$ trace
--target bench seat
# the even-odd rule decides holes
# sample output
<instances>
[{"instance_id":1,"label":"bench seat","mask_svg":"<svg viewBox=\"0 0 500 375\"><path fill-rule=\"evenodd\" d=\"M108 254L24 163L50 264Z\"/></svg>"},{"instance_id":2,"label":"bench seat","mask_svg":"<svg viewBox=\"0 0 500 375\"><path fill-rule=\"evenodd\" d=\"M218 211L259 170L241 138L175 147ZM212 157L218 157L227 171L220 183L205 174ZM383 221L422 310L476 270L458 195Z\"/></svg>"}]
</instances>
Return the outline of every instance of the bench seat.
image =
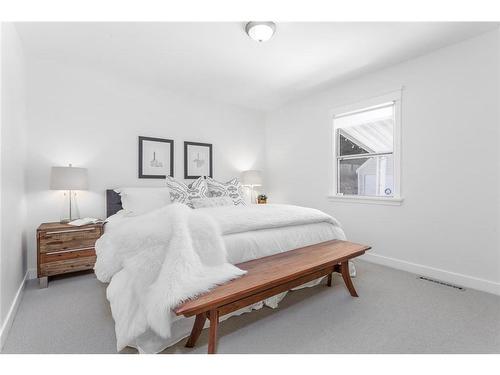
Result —
<instances>
[{"instance_id":1,"label":"bench seat","mask_svg":"<svg viewBox=\"0 0 500 375\"><path fill-rule=\"evenodd\" d=\"M328 286L331 286L332 272L340 273L351 295L357 297L349 272L348 265L349 260L365 253L371 247L342 240L333 240L269 256L238 264L235 266L247 271L245 275L216 287L210 291L180 305L174 310L177 315L190 316L196 315L195 321L191 335L187 342L186 347L193 347L203 328L207 317L210 321L208 353L216 353L217 333L219 317L324 276L328 276Z\"/></svg>"}]
</instances>

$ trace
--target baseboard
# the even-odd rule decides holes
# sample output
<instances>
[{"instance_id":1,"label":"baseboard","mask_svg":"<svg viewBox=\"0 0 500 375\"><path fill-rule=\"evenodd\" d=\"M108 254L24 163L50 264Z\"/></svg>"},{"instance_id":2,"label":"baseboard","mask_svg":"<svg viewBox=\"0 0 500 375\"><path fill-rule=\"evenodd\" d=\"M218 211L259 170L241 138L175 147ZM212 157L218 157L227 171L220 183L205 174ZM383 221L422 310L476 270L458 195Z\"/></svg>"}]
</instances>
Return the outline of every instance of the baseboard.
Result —
<instances>
[{"instance_id":1,"label":"baseboard","mask_svg":"<svg viewBox=\"0 0 500 375\"><path fill-rule=\"evenodd\" d=\"M2 350L7 338L9 332L12 325L20 303L28 277L29 271L27 271L20 285L12 303L5 320L0 330L0 351Z\"/></svg>"},{"instance_id":2,"label":"baseboard","mask_svg":"<svg viewBox=\"0 0 500 375\"><path fill-rule=\"evenodd\" d=\"M403 270L412 273L433 278L441 281L445 281L454 284L467 288L474 289L498 295L500 295L500 283L495 282L462 274L452 272L441 269L405 261L372 253L367 253L360 258L369 262L387 266L393 268Z\"/></svg>"}]
</instances>

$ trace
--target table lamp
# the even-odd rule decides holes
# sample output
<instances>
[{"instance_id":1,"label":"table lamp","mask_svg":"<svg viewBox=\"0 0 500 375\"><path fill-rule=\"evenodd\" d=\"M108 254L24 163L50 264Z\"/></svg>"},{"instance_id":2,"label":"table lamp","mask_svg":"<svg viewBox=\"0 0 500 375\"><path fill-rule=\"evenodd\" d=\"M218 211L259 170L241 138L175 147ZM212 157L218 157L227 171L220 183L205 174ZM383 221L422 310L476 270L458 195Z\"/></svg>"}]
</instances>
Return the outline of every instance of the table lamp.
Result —
<instances>
[{"instance_id":1,"label":"table lamp","mask_svg":"<svg viewBox=\"0 0 500 375\"><path fill-rule=\"evenodd\" d=\"M243 171L241 175L241 183L243 186L247 186L251 188L251 199L252 203L256 203L254 201L254 187L258 186L262 186L262 172L258 170L246 170L248 171Z\"/></svg>"},{"instance_id":2,"label":"table lamp","mask_svg":"<svg viewBox=\"0 0 500 375\"><path fill-rule=\"evenodd\" d=\"M61 223L66 223L75 219L73 216L72 203L72 199L73 191L78 190L88 190L88 177L86 168L73 167L70 163L68 167L52 167L51 172L50 190L63 190L68 191L69 199L69 219L65 219L61 220ZM75 198L76 200L76 193Z\"/></svg>"}]
</instances>

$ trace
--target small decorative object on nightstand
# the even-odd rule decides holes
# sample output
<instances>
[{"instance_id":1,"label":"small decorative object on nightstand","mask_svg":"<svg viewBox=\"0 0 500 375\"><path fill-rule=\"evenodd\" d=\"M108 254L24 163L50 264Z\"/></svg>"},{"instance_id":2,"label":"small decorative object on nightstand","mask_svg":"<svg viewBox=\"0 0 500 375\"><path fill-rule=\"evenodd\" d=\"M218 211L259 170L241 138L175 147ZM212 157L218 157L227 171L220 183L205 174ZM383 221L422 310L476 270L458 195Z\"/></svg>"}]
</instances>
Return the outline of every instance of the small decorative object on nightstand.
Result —
<instances>
[{"instance_id":1,"label":"small decorative object on nightstand","mask_svg":"<svg viewBox=\"0 0 500 375\"><path fill-rule=\"evenodd\" d=\"M93 269L95 263L96 257L94 246L96 241L103 233L103 223L92 224L81 226L75 226L67 224L55 223L42 223L37 230L37 269L41 287L47 287L48 281L48 277L61 274L78 271Z\"/></svg>"},{"instance_id":2,"label":"small decorative object on nightstand","mask_svg":"<svg viewBox=\"0 0 500 375\"><path fill-rule=\"evenodd\" d=\"M259 195L258 195L257 199L257 203L260 204L266 204L267 202L267 196L265 194L261 194Z\"/></svg>"}]
</instances>

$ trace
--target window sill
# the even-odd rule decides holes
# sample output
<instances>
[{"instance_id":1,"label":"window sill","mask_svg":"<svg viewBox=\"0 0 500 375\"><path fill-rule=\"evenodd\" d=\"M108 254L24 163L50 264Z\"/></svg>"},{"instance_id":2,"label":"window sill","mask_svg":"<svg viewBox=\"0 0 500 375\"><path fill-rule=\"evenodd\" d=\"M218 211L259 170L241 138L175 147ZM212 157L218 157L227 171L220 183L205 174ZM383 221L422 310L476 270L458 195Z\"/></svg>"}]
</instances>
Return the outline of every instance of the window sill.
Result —
<instances>
[{"instance_id":1,"label":"window sill","mask_svg":"<svg viewBox=\"0 0 500 375\"><path fill-rule=\"evenodd\" d=\"M404 198L397 198L373 197L355 196L337 195L333 196L331 195L327 197L329 201L349 203L373 204L384 205L398 206L402 204Z\"/></svg>"}]
</instances>

